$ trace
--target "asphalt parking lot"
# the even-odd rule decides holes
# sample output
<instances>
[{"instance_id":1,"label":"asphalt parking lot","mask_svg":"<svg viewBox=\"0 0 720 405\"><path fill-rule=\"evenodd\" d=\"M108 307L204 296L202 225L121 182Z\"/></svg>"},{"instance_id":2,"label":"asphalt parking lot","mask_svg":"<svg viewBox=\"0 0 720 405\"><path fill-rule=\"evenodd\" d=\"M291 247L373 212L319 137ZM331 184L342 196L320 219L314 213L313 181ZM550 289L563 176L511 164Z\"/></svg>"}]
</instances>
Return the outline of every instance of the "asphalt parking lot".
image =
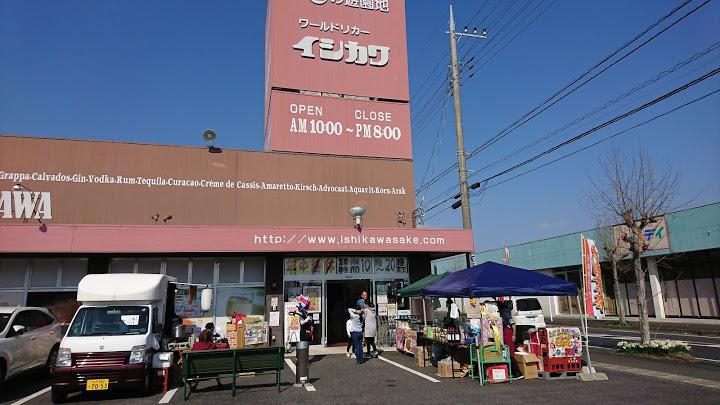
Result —
<instances>
[{"instance_id":1,"label":"asphalt parking lot","mask_svg":"<svg viewBox=\"0 0 720 405\"><path fill-rule=\"evenodd\" d=\"M624 402L681 403L707 403L719 394L719 390L706 388L613 370L605 370L610 380L603 382L582 382L575 380L521 380L510 383L481 386L468 378L450 379L436 377L434 368L417 368L412 358L393 351L387 351L378 359L373 359L360 366L343 355L313 356L310 373L313 388L296 388L292 386L295 378L289 367L284 368L281 393L277 392L273 376L241 377L238 381L240 387L235 398L231 396L230 379L223 380L223 387L219 388L214 380L201 383L187 402L193 403L246 402L259 404L298 403L324 403L365 404L369 401L376 403L406 403L429 404L456 402L487 402L530 403L542 398L560 401L604 404ZM8 382L0 395L1 403L45 404L50 402L50 392L42 392L50 380L43 374L39 372L21 376ZM120 393L78 394L69 398L67 403L89 403L93 402L135 404L184 403L181 387L173 395L160 393L146 397L131 397L132 393ZM606 363L613 360L612 354L606 354L602 360Z\"/></svg>"}]
</instances>

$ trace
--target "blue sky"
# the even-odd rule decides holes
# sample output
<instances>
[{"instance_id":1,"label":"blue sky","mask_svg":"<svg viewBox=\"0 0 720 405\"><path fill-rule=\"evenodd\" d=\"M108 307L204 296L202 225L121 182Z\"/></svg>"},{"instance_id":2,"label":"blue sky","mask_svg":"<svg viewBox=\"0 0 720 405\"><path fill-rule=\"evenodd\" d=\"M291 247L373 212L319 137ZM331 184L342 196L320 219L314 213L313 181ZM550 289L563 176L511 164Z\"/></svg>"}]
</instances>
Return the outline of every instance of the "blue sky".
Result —
<instances>
[{"instance_id":1,"label":"blue sky","mask_svg":"<svg viewBox=\"0 0 720 405\"><path fill-rule=\"evenodd\" d=\"M94 139L201 146L200 131L209 127L216 129L221 147L262 150L263 126L264 1L169 2L25 1L0 1L0 133L39 136ZM472 150L671 9L681 1L631 1L582 2L563 0L553 2L501 1L455 1L457 25L488 27L489 39L474 46L469 56L477 54L474 77L463 82L462 99L467 150ZM591 228L595 222L581 202L588 175L597 169L597 160L613 145L632 152L642 144L659 167L670 164L681 173L684 196L677 203L693 206L720 201L720 95L715 95L673 114L525 176L497 186L472 199L476 249L483 250ZM475 171L561 126L720 40L720 3L710 3L571 96L467 162L477 181L532 155L529 151L479 173ZM447 62L441 58L447 50L447 0L408 0L407 26L413 120L416 185L420 184L429 161L438 172L454 162L456 154L451 102L426 124L420 125L429 94L423 94L423 83L440 83ZM720 50L715 50L653 85L557 136L537 150L542 150L682 84L720 65ZM717 76L638 115L599 132L535 163L541 164L720 87ZM428 227L461 227L460 210L447 210L429 219ZM549 4L546 12L482 67L478 67L525 25L516 24L529 12L528 22ZM458 182L455 172L432 187L425 196L424 205ZM430 159L438 132L443 136L437 159ZM466 55L472 40L460 42L460 55ZM427 213L428 218L449 205L450 201ZM515 24L506 24L518 12ZM429 74L439 62L441 68Z\"/></svg>"}]
</instances>

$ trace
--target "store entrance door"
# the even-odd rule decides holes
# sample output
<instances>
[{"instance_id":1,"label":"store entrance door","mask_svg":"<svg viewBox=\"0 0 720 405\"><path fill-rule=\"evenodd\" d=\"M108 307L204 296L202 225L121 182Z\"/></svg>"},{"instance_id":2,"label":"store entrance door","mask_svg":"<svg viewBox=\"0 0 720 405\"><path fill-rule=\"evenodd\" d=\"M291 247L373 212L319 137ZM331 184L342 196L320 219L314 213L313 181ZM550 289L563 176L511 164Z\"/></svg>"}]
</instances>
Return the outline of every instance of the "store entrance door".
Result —
<instances>
[{"instance_id":1,"label":"store entrance door","mask_svg":"<svg viewBox=\"0 0 720 405\"><path fill-rule=\"evenodd\" d=\"M347 343L346 322L348 318L348 313L347 309L355 306L356 301L360 298L362 291L366 291L371 294L369 280L343 280L341 281L327 281L327 345L339 344L343 344Z\"/></svg>"}]
</instances>

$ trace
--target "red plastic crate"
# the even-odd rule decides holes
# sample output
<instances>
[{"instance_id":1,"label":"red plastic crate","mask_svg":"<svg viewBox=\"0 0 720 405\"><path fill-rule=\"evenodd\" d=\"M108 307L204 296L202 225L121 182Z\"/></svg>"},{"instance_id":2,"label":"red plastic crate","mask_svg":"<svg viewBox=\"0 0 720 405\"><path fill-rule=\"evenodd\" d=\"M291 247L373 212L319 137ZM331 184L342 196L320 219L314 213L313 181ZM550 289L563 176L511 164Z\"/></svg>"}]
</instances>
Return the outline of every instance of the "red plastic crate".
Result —
<instances>
[{"instance_id":1,"label":"red plastic crate","mask_svg":"<svg viewBox=\"0 0 720 405\"><path fill-rule=\"evenodd\" d=\"M540 328L535 332L530 333L530 352L540 357L548 357L548 337L546 328Z\"/></svg>"},{"instance_id":2,"label":"red plastic crate","mask_svg":"<svg viewBox=\"0 0 720 405\"><path fill-rule=\"evenodd\" d=\"M582 366L581 361L581 357L565 357L555 358L543 357L543 372L579 372Z\"/></svg>"}]
</instances>

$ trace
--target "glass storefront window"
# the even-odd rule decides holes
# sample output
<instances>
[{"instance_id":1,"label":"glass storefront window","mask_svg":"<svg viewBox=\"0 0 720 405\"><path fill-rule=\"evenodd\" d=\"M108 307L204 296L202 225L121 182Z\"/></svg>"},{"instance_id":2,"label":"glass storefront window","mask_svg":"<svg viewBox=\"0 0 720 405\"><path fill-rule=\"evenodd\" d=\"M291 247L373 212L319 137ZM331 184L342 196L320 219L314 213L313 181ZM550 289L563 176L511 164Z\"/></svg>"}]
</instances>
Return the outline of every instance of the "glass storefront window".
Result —
<instances>
[{"instance_id":1,"label":"glass storefront window","mask_svg":"<svg viewBox=\"0 0 720 405\"><path fill-rule=\"evenodd\" d=\"M260 257L248 257L244 259L244 276L243 283L261 283L265 281L265 262L264 258Z\"/></svg>"},{"instance_id":2,"label":"glass storefront window","mask_svg":"<svg viewBox=\"0 0 720 405\"><path fill-rule=\"evenodd\" d=\"M185 258L168 258L166 264L166 273L168 276L175 277L178 282L188 282L188 270L189 260Z\"/></svg>"},{"instance_id":3,"label":"glass storefront window","mask_svg":"<svg viewBox=\"0 0 720 405\"><path fill-rule=\"evenodd\" d=\"M154 274L160 274L161 270L161 266L162 260L158 258L142 258L137 260L137 273Z\"/></svg>"},{"instance_id":4,"label":"glass storefront window","mask_svg":"<svg viewBox=\"0 0 720 405\"><path fill-rule=\"evenodd\" d=\"M242 259L224 259L219 259L219 283L232 283L236 284L241 282L241 275Z\"/></svg>"},{"instance_id":5,"label":"glass storefront window","mask_svg":"<svg viewBox=\"0 0 720 405\"><path fill-rule=\"evenodd\" d=\"M0 306L16 306L24 304L24 298L25 294L22 292L8 292L0 290Z\"/></svg>"},{"instance_id":6,"label":"glass storefront window","mask_svg":"<svg viewBox=\"0 0 720 405\"><path fill-rule=\"evenodd\" d=\"M193 259L192 276L191 283L208 284L212 284L214 277L214 259Z\"/></svg>"},{"instance_id":7,"label":"glass storefront window","mask_svg":"<svg viewBox=\"0 0 720 405\"><path fill-rule=\"evenodd\" d=\"M61 286L66 287L76 287L82 278L87 274L88 259L63 259L62 264L62 269Z\"/></svg>"},{"instance_id":8,"label":"glass storefront window","mask_svg":"<svg viewBox=\"0 0 720 405\"><path fill-rule=\"evenodd\" d=\"M60 259L32 259L32 270L30 287L56 287L57 283L57 279L60 261Z\"/></svg>"},{"instance_id":9,"label":"glass storefront window","mask_svg":"<svg viewBox=\"0 0 720 405\"><path fill-rule=\"evenodd\" d=\"M135 259L129 258L116 258L111 260L110 268L109 269L109 273L134 273Z\"/></svg>"},{"instance_id":10,"label":"glass storefront window","mask_svg":"<svg viewBox=\"0 0 720 405\"><path fill-rule=\"evenodd\" d=\"M28 260L26 259L0 259L0 278L2 281L2 288L21 288L25 286L25 279Z\"/></svg>"},{"instance_id":11,"label":"glass storefront window","mask_svg":"<svg viewBox=\"0 0 720 405\"><path fill-rule=\"evenodd\" d=\"M263 287L219 287L215 289L215 306L216 330L223 336L225 332L225 325L230 322L233 313L242 314L264 318L265 312L265 291Z\"/></svg>"}]
</instances>

